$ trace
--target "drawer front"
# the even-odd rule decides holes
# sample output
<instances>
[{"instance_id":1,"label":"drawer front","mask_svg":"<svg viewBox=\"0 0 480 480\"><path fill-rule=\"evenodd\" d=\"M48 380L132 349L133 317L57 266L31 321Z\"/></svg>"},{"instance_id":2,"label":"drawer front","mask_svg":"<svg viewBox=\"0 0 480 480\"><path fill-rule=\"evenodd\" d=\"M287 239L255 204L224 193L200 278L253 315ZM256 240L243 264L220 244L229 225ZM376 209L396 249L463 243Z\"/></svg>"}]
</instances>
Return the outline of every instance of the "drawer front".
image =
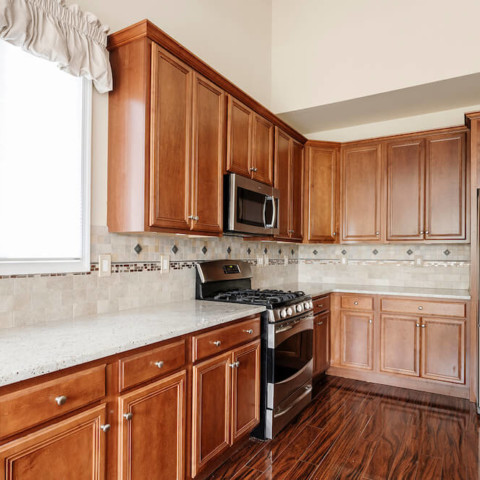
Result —
<instances>
[{"instance_id":1,"label":"drawer front","mask_svg":"<svg viewBox=\"0 0 480 480\"><path fill-rule=\"evenodd\" d=\"M463 303L428 301L421 299L412 300L391 298L381 298L381 309L386 312L414 313L418 315L436 315L458 317L464 318L466 315L466 304Z\"/></svg>"},{"instance_id":2,"label":"drawer front","mask_svg":"<svg viewBox=\"0 0 480 480\"><path fill-rule=\"evenodd\" d=\"M328 294L327 296L317 297L313 299L313 304L314 314L320 313L321 312L328 311L330 308L330 297Z\"/></svg>"},{"instance_id":3,"label":"drawer front","mask_svg":"<svg viewBox=\"0 0 480 480\"><path fill-rule=\"evenodd\" d=\"M120 360L120 389L124 390L130 387L155 378L182 367L186 362L186 350L185 339L162 346L146 352L130 356L124 359Z\"/></svg>"},{"instance_id":4,"label":"drawer front","mask_svg":"<svg viewBox=\"0 0 480 480\"><path fill-rule=\"evenodd\" d=\"M192 340L193 344L192 353L194 362L214 354L222 352L242 343L249 342L260 335L260 318L249 320L231 326L221 327L215 330L202 334L193 336Z\"/></svg>"},{"instance_id":5,"label":"drawer front","mask_svg":"<svg viewBox=\"0 0 480 480\"><path fill-rule=\"evenodd\" d=\"M341 308L345 309L358 310L373 310L373 297L369 296L359 295L342 295L341 300Z\"/></svg>"},{"instance_id":6,"label":"drawer front","mask_svg":"<svg viewBox=\"0 0 480 480\"><path fill-rule=\"evenodd\" d=\"M105 364L90 369L72 374L31 387L26 388L0 397L0 438L2 438L44 422L61 415L84 406L101 399L105 396Z\"/></svg>"}]
</instances>

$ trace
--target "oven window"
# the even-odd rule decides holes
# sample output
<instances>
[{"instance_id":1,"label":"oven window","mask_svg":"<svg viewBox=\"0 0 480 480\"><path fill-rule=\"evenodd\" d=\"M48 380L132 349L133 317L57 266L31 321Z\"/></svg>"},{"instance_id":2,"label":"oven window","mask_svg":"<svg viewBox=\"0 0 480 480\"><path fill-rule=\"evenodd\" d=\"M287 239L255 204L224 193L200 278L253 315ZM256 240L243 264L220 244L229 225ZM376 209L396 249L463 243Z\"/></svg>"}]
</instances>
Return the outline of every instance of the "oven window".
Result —
<instances>
[{"instance_id":1,"label":"oven window","mask_svg":"<svg viewBox=\"0 0 480 480\"><path fill-rule=\"evenodd\" d=\"M294 335L288 338L274 349L274 356L273 383L281 382L291 377L300 371L313 357L313 330L305 330Z\"/></svg>"},{"instance_id":2,"label":"oven window","mask_svg":"<svg viewBox=\"0 0 480 480\"><path fill-rule=\"evenodd\" d=\"M272 202L265 202L265 194L256 192L239 187L237 187L237 222L243 224L264 228L263 210L265 204L265 218L269 221L272 217Z\"/></svg>"}]
</instances>

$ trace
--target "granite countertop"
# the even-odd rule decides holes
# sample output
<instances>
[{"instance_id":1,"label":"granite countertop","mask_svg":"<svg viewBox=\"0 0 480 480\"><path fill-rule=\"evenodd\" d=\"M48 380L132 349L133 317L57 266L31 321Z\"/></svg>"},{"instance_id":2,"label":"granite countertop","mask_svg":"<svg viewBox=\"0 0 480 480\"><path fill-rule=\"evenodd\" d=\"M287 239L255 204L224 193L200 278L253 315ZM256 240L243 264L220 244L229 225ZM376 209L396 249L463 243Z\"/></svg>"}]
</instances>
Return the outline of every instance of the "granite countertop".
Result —
<instances>
[{"instance_id":1,"label":"granite countertop","mask_svg":"<svg viewBox=\"0 0 480 480\"><path fill-rule=\"evenodd\" d=\"M347 285L301 282L282 285L282 288L288 290L301 290L308 294L315 296L331 293L351 293L364 294L387 295L401 296L424 297L460 300L470 300L471 296L468 290L454 289L423 288L411 287L377 286L369 286Z\"/></svg>"},{"instance_id":2,"label":"granite countertop","mask_svg":"<svg viewBox=\"0 0 480 480\"><path fill-rule=\"evenodd\" d=\"M127 310L123 312L85 317L72 321L0 330L0 386L6 385L137 348L246 317L264 311L266 307L192 300L179 303L169 303L147 308Z\"/></svg>"}]
</instances>

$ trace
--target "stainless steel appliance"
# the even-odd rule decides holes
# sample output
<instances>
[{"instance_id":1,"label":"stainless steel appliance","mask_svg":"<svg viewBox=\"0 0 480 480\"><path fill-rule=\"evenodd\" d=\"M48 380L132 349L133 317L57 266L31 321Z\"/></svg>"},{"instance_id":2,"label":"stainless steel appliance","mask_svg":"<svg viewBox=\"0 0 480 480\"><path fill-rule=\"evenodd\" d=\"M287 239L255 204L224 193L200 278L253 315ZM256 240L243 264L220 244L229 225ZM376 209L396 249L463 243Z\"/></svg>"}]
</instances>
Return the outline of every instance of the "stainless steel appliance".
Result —
<instances>
[{"instance_id":1,"label":"stainless steel appliance","mask_svg":"<svg viewBox=\"0 0 480 480\"><path fill-rule=\"evenodd\" d=\"M215 301L264 305L267 309L262 315L262 345L261 404L261 422L253 433L256 438L271 439L311 402L312 392L313 343L313 305L311 297L300 291L294 292L287 292L280 290L251 290L251 268L248 262L240 261L221 260L197 264L196 299Z\"/></svg>"},{"instance_id":2,"label":"stainless steel appliance","mask_svg":"<svg viewBox=\"0 0 480 480\"><path fill-rule=\"evenodd\" d=\"M279 190L265 184L234 174L229 174L225 176L225 184L224 233L229 234L273 235L278 233L278 223L279 201L280 194Z\"/></svg>"}]
</instances>

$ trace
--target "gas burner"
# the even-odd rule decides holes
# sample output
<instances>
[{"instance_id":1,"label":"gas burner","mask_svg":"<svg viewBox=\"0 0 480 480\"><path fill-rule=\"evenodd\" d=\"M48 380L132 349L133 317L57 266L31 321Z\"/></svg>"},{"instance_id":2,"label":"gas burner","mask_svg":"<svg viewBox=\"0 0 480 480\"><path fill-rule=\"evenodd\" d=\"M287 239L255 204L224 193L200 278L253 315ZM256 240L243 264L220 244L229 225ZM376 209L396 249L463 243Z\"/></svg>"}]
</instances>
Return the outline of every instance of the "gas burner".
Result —
<instances>
[{"instance_id":1,"label":"gas burner","mask_svg":"<svg viewBox=\"0 0 480 480\"><path fill-rule=\"evenodd\" d=\"M286 292L281 290L275 290L267 289L263 290L257 289L236 289L218 293L212 297L212 300L227 302L264 305L270 308L273 308L306 296L304 292L300 291L293 292L291 291Z\"/></svg>"}]
</instances>

